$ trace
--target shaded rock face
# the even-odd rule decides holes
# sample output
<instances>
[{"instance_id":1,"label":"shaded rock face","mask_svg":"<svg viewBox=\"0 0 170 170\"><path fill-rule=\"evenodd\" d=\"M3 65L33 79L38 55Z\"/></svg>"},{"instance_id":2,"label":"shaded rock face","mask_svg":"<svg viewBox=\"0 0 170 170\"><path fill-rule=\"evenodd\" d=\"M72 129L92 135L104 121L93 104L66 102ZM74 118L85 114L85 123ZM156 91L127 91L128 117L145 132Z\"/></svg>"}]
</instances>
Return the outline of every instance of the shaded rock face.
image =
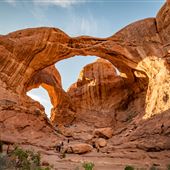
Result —
<instances>
[{"instance_id":1,"label":"shaded rock face","mask_svg":"<svg viewBox=\"0 0 170 170\"><path fill-rule=\"evenodd\" d=\"M0 140L23 144L28 144L49 149L54 147L54 143L58 140L66 138L50 124L69 124L71 129L75 122L74 131L78 130L77 134L71 133L72 139L77 139L83 141L87 140L92 140L91 134L93 126L104 127L111 127L113 131L112 137L107 141L107 148L102 148L104 153L114 152L121 149L123 154L129 157L135 150L139 152L138 158L134 154L132 159L138 159L141 161L141 150L144 157L147 161L155 160L165 167L165 161L169 160L170 156L170 147L169 143L170 139L170 99L170 84L169 67L170 61L170 6L168 1L160 10L155 18L148 18L131 24L121 30L109 38L99 38L83 36L73 38L56 28L34 28L22 30L0 36ZM77 82L71 86L67 93L62 89L60 75L53 65L58 61L75 56L76 55L94 55L106 59L111 62L100 60L87 66L83 69ZM51 123L45 116L44 109L39 103L32 100L26 94L27 91L40 85L48 91L53 106L51 118ZM88 138L80 135L82 131L90 136ZM113 65L119 70L120 76L117 75ZM120 154L116 157L120 158Z\"/></svg>"},{"instance_id":2,"label":"shaded rock face","mask_svg":"<svg viewBox=\"0 0 170 170\"><path fill-rule=\"evenodd\" d=\"M47 149L48 149L59 139L56 135L54 129L45 115L43 107L37 102L34 102L30 101L26 103L22 104L14 101L5 99L1 99L0 102L0 140L4 142L6 142L12 144L18 143L19 144L24 144L29 143L30 145L37 146L41 147L42 146ZM46 138L50 139L47 143Z\"/></svg>"},{"instance_id":3,"label":"shaded rock face","mask_svg":"<svg viewBox=\"0 0 170 170\"><path fill-rule=\"evenodd\" d=\"M111 63L106 60L102 59L98 59L97 61L84 67L79 76L77 82L70 87L67 92L72 99L72 103L73 102L76 109L77 115L77 121L81 121L88 122L96 126L102 127L109 126L113 126L115 122L115 114L116 110L124 101L128 100L129 96L133 93L131 89L126 86L125 80L116 73L116 70L112 63Z\"/></svg>"},{"instance_id":4,"label":"shaded rock face","mask_svg":"<svg viewBox=\"0 0 170 170\"><path fill-rule=\"evenodd\" d=\"M69 95L62 89L61 78L61 77L57 69L53 65L39 71L34 75L32 76L31 80L28 84L27 90L32 90L30 89L36 88L40 86L47 90L48 93L53 107L51 111L51 121L54 125L57 124L68 124L72 122L74 120L75 116L75 108L73 105Z\"/></svg>"}]
</instances>

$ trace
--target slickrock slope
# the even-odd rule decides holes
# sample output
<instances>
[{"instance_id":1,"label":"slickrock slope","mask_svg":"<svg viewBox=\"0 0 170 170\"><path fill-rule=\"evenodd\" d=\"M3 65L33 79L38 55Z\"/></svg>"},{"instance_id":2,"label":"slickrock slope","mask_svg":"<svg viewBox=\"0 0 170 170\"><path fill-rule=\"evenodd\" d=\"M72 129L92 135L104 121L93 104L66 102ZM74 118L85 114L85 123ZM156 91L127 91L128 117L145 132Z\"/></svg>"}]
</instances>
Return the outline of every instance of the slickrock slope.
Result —
<instances>
[{"instance_id":1,"label":"slickrock slope","mask_svg":"<svg viewBox=\"0 0 170 170\"><path fill-rule=\"evenodd\" d=\"M170 156L170 82L170 65L170 6L168 1L160 10L155 18L150 18L135 22L129 25L110 37L106 38L98 38L86 36L75 37L73 38L56 28L46 28L48 27L26 29L0 36L0 140L9 143L19 143L25 147L32 146L38 150L41 150L43 157L60 169L66 169L75 168L76 163L85 160L94 161L98 170L121 169L127 164L132 164L136 167L140 167L149 168L153 164L163 169L169 164ZM59 61L76 55L93 55L109 60L109 64L105 61L100 60L85 67L81 74L77 83L72 86L66 94L62 88L59 74L53 65ZM71 145L75 146L87 143L93 147L92 152L86 155L70 155L66 158L62 160L56 156L58 155L53 148L56 143L62 141L68 137ZM52 123L46 118L43 107L38 103L29 98L26 94L27 90L40 86L41 84L48 92L52 103L54 107L51 116ZM100 148L96 141L100 140L94 136L95 127L112 128L113 132L112 137L105 142L105 147ZM116 76L114 67L110 64L111 62L120 72L120 76ZM52 124L60 126L55 128ZM113 120L109 120L113 115Z\"/></svg>"}]
</instances>

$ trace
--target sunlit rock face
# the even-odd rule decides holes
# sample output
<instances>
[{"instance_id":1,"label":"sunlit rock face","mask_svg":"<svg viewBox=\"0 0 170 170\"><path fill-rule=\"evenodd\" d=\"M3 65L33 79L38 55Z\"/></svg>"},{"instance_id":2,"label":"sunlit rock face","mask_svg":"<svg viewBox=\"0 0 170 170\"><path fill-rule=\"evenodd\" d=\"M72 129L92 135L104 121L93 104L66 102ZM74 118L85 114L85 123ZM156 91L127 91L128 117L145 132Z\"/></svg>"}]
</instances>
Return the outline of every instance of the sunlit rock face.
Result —
<instances>
[{"instance_id":1,"label":"sunlit rock face","mask_svg":"<svg viewBox=\"0 0 170 170\"><path fill-rule=\"evenodd\" d=\"M65 124L69 125L86 120L88 125L94 124L94 126L111 126L113 129L113 137L109 140L112 149L118 147L125 149L130 148L142 150L150 158L147 153L153 151L158 153L156 159L167 160L162 158L169 158L170 124L170 98L170 78L169 74L170 54L170 6L168 1L160 10L155 18L148 18L131 24L121 30L109 38L98 38L87 36L76 37L72 38L59 29L43 27L26 29L0 36L0 136L1 140L7 141L18 142L41 146L52 147L55 141L61 138L49 121L45 116L44 109L39 103L32 100L25 93L30 89L41 85L48 91L53 107L51 118L52 124ZM59 74L56 69L52 66L58 61L75 56L76 55L94 55L105 59L109 61L99 60L87 66L83 69L77 82L71 86L68 92L63 91ZM120 76L117 75L113 65L119 70ZM159 150L164 155L159 158Z\"/></svg>"}]
</instances>

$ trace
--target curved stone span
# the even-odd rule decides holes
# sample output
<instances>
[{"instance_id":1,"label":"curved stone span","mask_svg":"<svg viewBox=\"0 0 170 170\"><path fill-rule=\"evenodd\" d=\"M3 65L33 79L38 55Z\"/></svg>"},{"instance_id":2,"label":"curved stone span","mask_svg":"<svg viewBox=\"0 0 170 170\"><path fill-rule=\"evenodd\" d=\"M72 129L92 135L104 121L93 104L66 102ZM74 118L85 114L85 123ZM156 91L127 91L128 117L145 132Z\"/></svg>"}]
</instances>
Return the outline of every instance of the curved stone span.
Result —
<instances>
[{"instance_id":1,"label":"curved stone span","mask_svg":"<svg viewBox=\"0 0 170 170\"><path fill-rule=\"evenodd\" d=\"M45 89L46 89L49 95L52 105L55 106L58 104L59 100L58 94L59 94L60 89L62 89L61 78L61 77L58 71L55 67L54 65L53 65L37 72L36 73L36 74L32 76L27 86L27 91L31 90L40 86L41 86Z\"/></svg>"},{"instance_id":2,"label":"curved stone span","mask_svg":"<svg viewBox=\"0 0 170 170\"><path fill-rule=\"evenodd\" d=\"M34 28L17 31L6 35L0 35L0 140L6 143L15 143L20 144L26 147L32 145L40 149L40 153L45 153L52 156L51 163L56 162L55 168L59 168L60 162L67 170L75 160L70 163L69 160L58 161L58 153L52 151L59 142L69 143L80 142L87 143L90 148L98 146L95 132L98 131L110 134L105 144L98 155L101 163L101 159L108 160L109 168L118 169L118 168L111 167L110 160L119 166L120 161L131 165L133 160L136 169L142 166L136 166L137 162L143 165L143 160L145 160L147 169L151 165L160 165L159 168L165 169L165 165L169 163L170 151L170 73L170 1L168 0L158 13L156 18L149 18L131 24L121 30L112 36L107 38L98 38L85 36L75 37L70 37L59 29L55 28ZM55 63L63 59L75 56L76 55L93 55L103 58L84 67L77 82L73 84L66 93L62 88L60 74L54 66ZM45 115L44 109L39 103L32 100L26 94L27 90L41 86L47 90L53 107L51 115L51 123ZM121 72L117 77L114 65ZM99 148L93 148L92 151L95 157L96 152ZM102 153L107 153L102 159ZM54 156L57 161L53 161ZM102 134L98 137L103 138ZM82 157L84 161L84 154Z\"/></svg>"},{"instance_id":3,"label":"curved stone span","mask_svg":"<svg viewBox=\"0 0 170 170\"><path fill-rule=\"evenodd\" d=\"M85 55L83 56L94 55L108 60L112 63L122 72L126 74L128 79L132 82L136 80L136 77L133 71L141 72L149 77L149 84L148 93L146 97L146 111L149 118L153 114L169 109L170 104L170 100L164 101L162 97L163 96L162 92L158 95L157 91L161 87L156 83L161 81L166 82L162 87L162 91L166 91L166 96L170 95L166 88L167 88L169 84L167 80L169 77L168 75L169 69L166 64L166 59L170 50L169 40L170 25L169 27L170 19L170 6L166 3L155 18L150 18L135 22L124 28L112 36L107 38L99 38L84 36L74 38L70 37L62 31L56 28L44 28L46 27L27 29L18 31L5 35L0 36L0 75L1 83L4 87L16 92L21 95L25 94L26 88L31 80L31 77L41 70L63 59L75 56L76 55ZM152 98L154 101L154 109L151 102L147 102ZM157 65L160 65L159 69L156 69ZM164 104L164 106L160 105Z\"/></svg>"},{"instance_id":4,"label":"curved stone span","mask_svg":"<svg viewBox=\"0 0 170 170\"><path fill-rule=\"evenodd\" d=\"M28 91L34 88L39 88L37 87L42 86L48 93L53 107L51 111L51 121L54 125L59 124L68 124L72 122L75 118L75 108L72 101L71 100L70 96L63 90L61 82L61 78L60 74L54 65L53 65L39 71L34 75L32 76L30 81L27 87L27 91Z\"/></svg>"}]
</instances>

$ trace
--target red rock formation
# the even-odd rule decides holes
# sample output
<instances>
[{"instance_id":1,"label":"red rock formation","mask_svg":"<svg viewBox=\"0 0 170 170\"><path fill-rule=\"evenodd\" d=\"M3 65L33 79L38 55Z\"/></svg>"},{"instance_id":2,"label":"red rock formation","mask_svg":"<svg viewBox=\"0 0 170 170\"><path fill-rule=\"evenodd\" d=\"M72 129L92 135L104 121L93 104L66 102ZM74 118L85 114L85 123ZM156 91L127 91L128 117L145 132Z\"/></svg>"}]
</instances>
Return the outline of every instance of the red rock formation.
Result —
<instances>
[{"instance_id":1,"label":"red rock formation","mask_svg":"<svg viewBox=\"0 0 170 170\"><path fill-rule=\"evenodd\" d=\"M111 63L106 60L102 59L98 59L97 61L86 66L82 70L76 83L69 88L67 92L72 99L76 109L77 115L77 121L84 121L100 127L110 126L115 125L115 110L125 101L129 98L133 91L127 87L123 78L117 75L115 67Z\"/></svg>"},{"instance_id":2,"label":"red rock formation","mask_svg":"<svg viewBox=\"0 0 170 170\"><path fill-rule=\"evenodd\" d=\"M30 81L31 77L38 71L62 59L71 57L75 55L95 55L107 59L113 63L120 71L125 73L130 80L130 81L134 81L134 74L132 70L142 71L144 73L148 76L150 80L149 82L153 82L153 75L158 73L149 67L155 63L163 63L160 67L164 67L165 57L168 53L168 46L166 46L166 42L161 39L162 35L158 32L157 25L157 20L159 26L159 17L161 21L162 12L160 12L155 20L155 18L146 19L136 22L126 27L111 37L104 39L89 37L83 37L71 38L60 30L53 28L44 28L28 29L8 34L0 37L1 53L2 53L0 71L1 69L1 75L0 75L2 82L6 84L8 88L21 94L24 94L26 84ZM159 113L159 112L168 108L168 102L165 107L159 105L153 109L149 101L148 103L149 94L147 98L146 117L149 117L153 114ZM169 8L166 4L161 10L164 11ZM156 86L151 83L149 87ZM167 11L166 16L168 17L169 13ZM16 71L11 72L11 68ZM157 99L155 98L155 105L156 103ZM164 22L163 18L161 22ZM166 30L168 31L168 26Z\"/></svg>"},{"instance_id":3,"label":"red rock formation","mask_svg":"<svg viewBox=\"0 0 170 170\"><path fill-rule=\"evenodd\" d=\"M57 106L59 100L62 100L58 98L61 97L57 94L60 92L58 91L62 89L61 78L60 74L59 73L55 67L55 66L51 65L53 66L51 66L39 71L34 75L33 76L28 84L27 91L28 91L34 88L39 88L37 87L41 86L45 89L46 89L49 95L51 102L54 107Z\"/></svg>"},{"instance_id":4,"label":"red rock formation","mask_svg":"<svg viewBox=\"0 0 170 170\"><path fill-rule=\"evenodd\" d=\"M61 78L59 73L55 67L56 66L50 66L46 68L37 72L31 79L27 86L28 86L27 90L32 90L30 89L36 88L40 86L47 90L48 93L52 103L53 107L51 111L51 121L54 125L59 124L68 124L72 122L74 120L75 116L75 108L73 105L69 95L62 89Z\"/></svg>"},{"instance_id":5,"label":"red rock formation","mask_svg":"<svg viewBox=\"0 0 170 170\"><path fill-rule=\"evenodd\" d=\"M54 117L60 122L64 122L68 114L68 107L72 112L72 105L68 95L62 90L59 79L53 79L59 76L55 69L47 68L56 62L77 55L94 55L108 60L116 66L124 78L116 77L114 69L110 68L113 75L110 79L110 70L106 76L99 72L92 76L88 65L80 81L69 89L69 94L75 96L74 100L79 110L82 110L82 104L78 101L79 97L76 94L80 95L83 105L91 109L100 107L101 111L104 107L112 110L112 106L120 105L114 117L118 120L125 121L126 125L121 128L114 129L113 136L107 144L108 148L104 152L119 150L123 150L123 157L126 153L130 157L135 150L141 154L135 154L132 159L138 159L143 162L143 158L152 163L159 161L161 167L165 167L165 163L169 162L170 121L170 116L169 112L170 106L170 86L169 82L170 78L169 74L170 52L170 8L169 1L166 2L155 18L148 18L131 24L121 30L109 38L98 38L83 36L72 38L60 30L55 28L35 28L22 30L0 36L0 136L1 140L46 147L52 147L57 139L62 138L59 134L55 132L54 127L50 124L45 116L43 107L26 96L27 90L41 84L46 88L49 93L52 102L55 106L53 113L59 116L52 116L52 121L56 121ZM128 93L123 97L123 104L117 98L120 95L115 92L113 97L109 92L112 87L118 87L120 94L123 90ZM115 102L104 102L108 97L114 98ZM104 82L100 81L98 75L102 75ZM41 76L44 71L47 78ZM96 80L94 88L92 78ZM122 119L127 112L128 117ZM143 104L143 97L145 100L145 107ZM81 86L82 90L76 92ZM100 94L99 89L103 89ZM89 99L92 103L87 103ZM108 83L105 84L106 78ZM90 97L95 95L96 98ZM86 96L87 100L82 97ZM121 84L123 78L124 83ZM63 108L67 109L63 112ZM93 88L93 91L88 91ZM118 158L122 157L119 154Z\"/></svg>"}]
</instances>

